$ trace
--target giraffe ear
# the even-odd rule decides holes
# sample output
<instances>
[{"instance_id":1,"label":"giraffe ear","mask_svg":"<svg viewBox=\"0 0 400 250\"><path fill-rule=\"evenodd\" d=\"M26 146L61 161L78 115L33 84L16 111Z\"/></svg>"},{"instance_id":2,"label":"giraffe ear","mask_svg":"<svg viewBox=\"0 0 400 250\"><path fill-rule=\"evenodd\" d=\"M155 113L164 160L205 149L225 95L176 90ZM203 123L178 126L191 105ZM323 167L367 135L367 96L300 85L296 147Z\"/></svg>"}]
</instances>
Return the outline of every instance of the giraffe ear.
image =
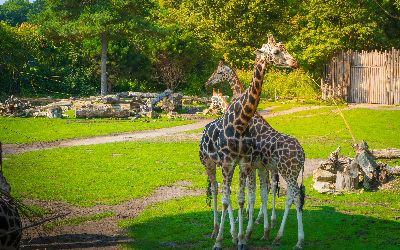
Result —
<instances>
[{"instance_id":1,"label":"giraffe ear","mask_svg":"<svg viewBox=\"0 0 400 250\"><path fill-rule=\"evenodd\" d=\"M268 43L274 45L276 44L276 42L272 34L268 34Z\"/></svg>"},{"instance_id":2,"label":"giraffe ear","mask_svg":"<svg viewBox=\"0 0 400 250\"><path fill-rule=\"evenodd\" d=\"M261 56L262 52L260 49L256 49L254 52L257 56Z\"/></svg>"}]
</instances>

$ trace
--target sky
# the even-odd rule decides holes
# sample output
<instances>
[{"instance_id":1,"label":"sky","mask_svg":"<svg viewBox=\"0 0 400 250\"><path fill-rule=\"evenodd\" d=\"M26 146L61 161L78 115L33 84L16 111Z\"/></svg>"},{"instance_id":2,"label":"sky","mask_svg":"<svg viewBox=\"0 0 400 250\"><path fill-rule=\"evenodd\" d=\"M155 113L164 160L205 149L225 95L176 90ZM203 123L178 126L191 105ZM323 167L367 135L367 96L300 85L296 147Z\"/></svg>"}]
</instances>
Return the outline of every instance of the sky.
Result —
<instances>
[{"instance_id":1,"label":"sky","mask_svg":"<svg viewBox=\"0 0 400 250\"><path fill-rule=\"evenodd\" d=\"M7 0L0 0L0 5L1 5ZM29 0L29 2L34 2L36 0Z\"/></svg>"}]
</instances>

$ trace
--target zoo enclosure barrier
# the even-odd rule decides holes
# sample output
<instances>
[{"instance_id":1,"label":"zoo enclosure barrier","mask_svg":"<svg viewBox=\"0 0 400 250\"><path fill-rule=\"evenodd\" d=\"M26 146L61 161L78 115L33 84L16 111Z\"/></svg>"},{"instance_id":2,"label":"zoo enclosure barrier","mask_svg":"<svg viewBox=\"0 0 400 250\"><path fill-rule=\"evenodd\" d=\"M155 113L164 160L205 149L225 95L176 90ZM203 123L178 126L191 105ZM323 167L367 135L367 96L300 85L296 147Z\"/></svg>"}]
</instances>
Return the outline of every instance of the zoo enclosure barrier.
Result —
<instances>
[{"instance_id":1,"label":"zoo enclosure barrier","mask_svg":"<svg viewBox=\"0 0 400 250\"><path fill-rule=\"evenodd\" d=\"M379 51L375 50L370 52L364 51L359 52L355 51L339 52L334 55L329 63L325 67L321 83L322 99L340 98L348 102L357 103L395 104L400 104L400 50L392 48L390 51Z\"/></svg>"}]
</instances>

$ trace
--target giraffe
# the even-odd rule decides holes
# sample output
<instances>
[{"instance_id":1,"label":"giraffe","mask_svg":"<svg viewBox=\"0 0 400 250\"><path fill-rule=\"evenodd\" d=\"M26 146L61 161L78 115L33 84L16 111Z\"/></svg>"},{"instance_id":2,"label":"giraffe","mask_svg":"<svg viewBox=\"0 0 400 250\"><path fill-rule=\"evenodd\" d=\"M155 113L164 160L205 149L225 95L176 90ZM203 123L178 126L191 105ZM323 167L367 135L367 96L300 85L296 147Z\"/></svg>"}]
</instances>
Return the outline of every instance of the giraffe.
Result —
<instances>
[{"instance_id":1,"label":"giraffe","mask_svg":"<svg viewBox=\"0 0 400 250\"><path fill-rule=\"evenodd\" d=\"M206 110L206 113L213 112L217 113L221 112L224 113L229 105L226 100L225 98L219 90L218 88L216 92L214 88L213 89L213 93L211 99L211 103L210 107Z\"/></svg>"},{"instance_id":2,"label":"giraffe","mask_svg":"<svg viewBox=\"0 0 400 250\"><path fill-rule=\"evenodd\" d=\"M218 83L226 81L228 82L231 88L233 95L233 100L237 98L240 94L244 92L244 88L237 75L229 66L226 62L222 59L215 70L206 83L206 87L211 85L213 86ZM272 207L271 224L271 228L274 228L276 223L276 212L275 208L276 202L276 194L278 189L279 181L279 176L275 171L274 173L270 168L272 180ZM260 120L261 124L264 124L269 127L271 126L256 112L253 119ZM260 209L256 221L257 224L261 222L263 213L263 209ZM269 181L268 172L264 179L267 181L267 189L266 191L268 194L270 185ZM269 231L269 224L263 226L266 228L266 232L270 232ZM260 135L257 130L253 136L256 137ZM268 239L268 233L263 236L264 239ZM251 178L255 178L255 170Z\"/></svg>"},{"instance_id":3,"label":"giraffe","mask_svg":"<svg viewBox=\"0 0 400 250\"><path fill-rule=\"evenodd\" d=\"M249 174L253 175L252 166L253 156L256 156L252 145L256 144L256 138L247 135L249 130L249 125L254 114L259 101L265 69L268 63L283 67L293 67L297 66L297 62L278 44L276 44L273 38L270 34L268 43L263 45L261 49L256 50L256 61L253 74L253 79L250 87L239 96L236 97L222 117L206 125L200 145L200 158L206 169L209 179L214 202L214 227L213 236L218 232L214 249L221 249L224 223L227 211L230 217L231 231L233 241L236 241L232 207L230 200L230 188L236 163L239 163L240 168L239 179L240 190L238 195L239 211L239 220L238 249L242 249L246 248L246 241L251 235L253 226L254 200L255 192L254 194L255 185L254 181L249 181L248 185L249 191L249 223L247 227L246 238L243 231L243 216L245 180ZM220 225L218 225L217 216L217 187L215 175L216 171L216 165L222 166L223 184L223 190L222 201L223 207ZM266 190L265 167L259 173L261 190ZM266 209L265 202L262 202L263 213L266 214ZM266 193L263 191L262 200L266 199ZM301 247L302 239L298 242ZM302 224L298 226L302 229ZM301 213L299 218L301 222Z\"/></svg>"},{"instance_id":4,"label":"giraffe","mask_svg":"<svg viewBox=\"0 0 400 250\"><path fill-rule=\"evenodd\" d=\"M250 136L256 138L256 144L254 149L255 155L259 154L263 164L267 167L272 161L268 158L274 153L271 149L271 145L267 142L273 140L273 137L278 136L285 144L283 148L287 145L288 148L293 148L296 150L286 150L290 152L281 151L284 156L292 154L294 159L299 159L301 164L299 169L297 165L297 174L295 173L295 178L292 182L291 186L298 186L292 183L296 182L298 174L303 167L304 161L304 152L297 140L293 138L278 132L271 127L261 116L256 113L253 118L253 121L249 123L250 129L249 127ZM225 62L221 62L218 68L210 78L208 83L214 84L220 81L228 80L234 93L234 97L239 95L235 90L244 90L237 76L234 72ZM273 182L274 184L272 188L273 198L273 212L271 220L273 225L276 221L275 206L275 197L278 178L276 174L276 169L269 167L273 174ZM274 243L278 243L283 233L283 228L282 226ZM264 238L268 238L268 229L265 230L268 224L264 225ZM272 160L278 162L282 161L278 153ZM260 208L259 219L262 217L263 209ZM293 177L286 175L286 176L281 173L286 180ZM304 201L300 201L301 206ZM300 197L302 200L304 197ZM284 221L282 225L284 226Z\"/></svg>"},{"instance_id":5,"label":"giraffe","mask_svg":"<svg viewBox=\"0 0 400 250\"><path fill-rule=\"evenodd\" d=\"M0 249L19 249L20 242L22 234L22 225L20 216L17 210L16 206L14 206L9 194L10 194L11 189L4 176L2 170L2 155L1 142L0 145Z\"/></svg>"}]
</instances>

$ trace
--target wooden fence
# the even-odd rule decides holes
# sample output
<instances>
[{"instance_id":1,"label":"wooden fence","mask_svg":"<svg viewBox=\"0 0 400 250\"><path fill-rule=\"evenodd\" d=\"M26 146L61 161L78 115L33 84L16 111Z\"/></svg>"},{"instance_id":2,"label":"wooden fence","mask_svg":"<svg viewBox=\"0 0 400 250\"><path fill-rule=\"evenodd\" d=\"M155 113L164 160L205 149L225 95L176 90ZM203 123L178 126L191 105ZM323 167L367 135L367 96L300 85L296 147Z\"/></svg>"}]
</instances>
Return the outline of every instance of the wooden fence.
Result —
<instances>
[{"instance_id":1,"label":"wooden fence","mask_svg":"<svg viewBox=\"0 0 400 250\"><path fill-rule=\"evenodd\" d=\"M378 51L366 52L367 51L356 52L352 51L336 53L331 60L325 67L324 74L321 83L322 99L337 98L341 98L348 102L359 103L397 104L400 104L400 51L396 49L382 52Z\"/></svg>"}]
</instances>

